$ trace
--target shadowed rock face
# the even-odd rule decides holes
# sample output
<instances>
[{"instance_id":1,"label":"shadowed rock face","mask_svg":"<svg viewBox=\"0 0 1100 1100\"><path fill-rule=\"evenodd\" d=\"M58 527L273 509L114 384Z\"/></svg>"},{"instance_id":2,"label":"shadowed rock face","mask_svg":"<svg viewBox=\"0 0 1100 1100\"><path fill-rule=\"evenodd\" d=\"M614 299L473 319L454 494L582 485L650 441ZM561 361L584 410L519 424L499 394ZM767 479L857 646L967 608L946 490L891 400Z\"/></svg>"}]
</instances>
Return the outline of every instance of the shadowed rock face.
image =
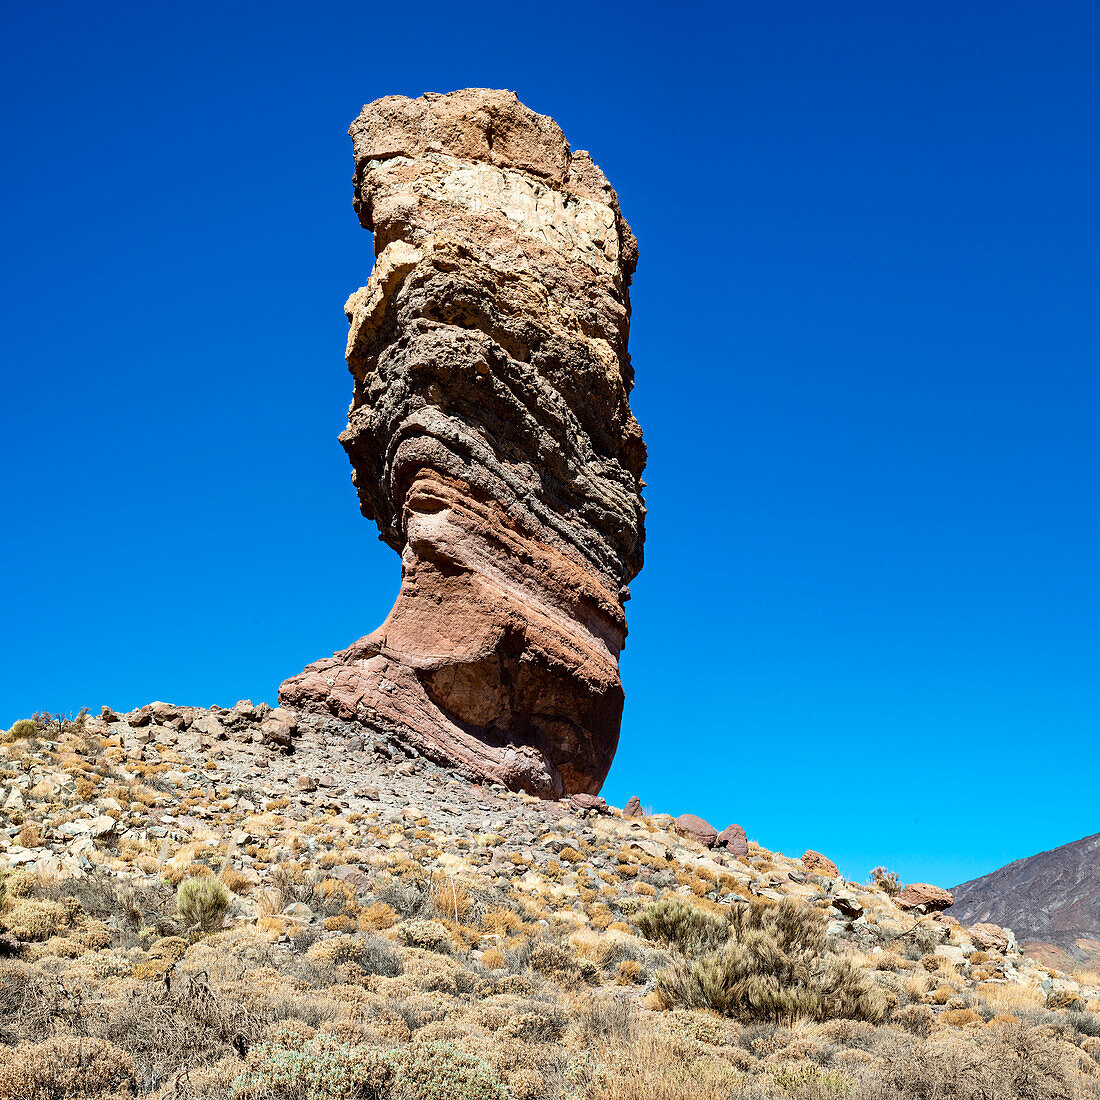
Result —
<instances>
[{"instance_id":1,"label":"shadowed rock face","mask_svg":"<svg viewBox=\"0 0 1100 1100\"><path fill-rule=\"evenodd\" d=\"M611 186L586 152L573 153L556 123L525 108L511 92L471 89L449 94L384 98L366 106L350 130L355 152L355 206L363 228L373 231L377 260L367 284L349 298L347 360L356 385L342 442L349 456L362 511L402 558L402 589L385 623L340 654L309 666L280 687L280 701L299 708L321 709L407 739L423 752L473 774L547 796L599 790L617 745L623 698L617 663L626 635L626 586L643 565L645 443L627 402L633 379L628 353L629 285L638 250Z\"/></svg>"}]
</instances>

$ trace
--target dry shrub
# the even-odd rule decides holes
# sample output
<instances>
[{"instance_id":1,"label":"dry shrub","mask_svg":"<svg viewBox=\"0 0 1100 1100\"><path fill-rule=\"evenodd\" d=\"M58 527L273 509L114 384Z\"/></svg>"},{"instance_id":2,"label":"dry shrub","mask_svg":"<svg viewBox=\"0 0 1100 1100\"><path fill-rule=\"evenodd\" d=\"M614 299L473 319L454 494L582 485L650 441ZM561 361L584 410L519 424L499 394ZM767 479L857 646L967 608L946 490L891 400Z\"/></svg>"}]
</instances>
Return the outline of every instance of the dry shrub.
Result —
<instances>
[{"instance_id":1,"label":"dry shrub","mask_svg":"<svg viewBox=\"0 0 1100 1100\"><path fill-rule=\"evenodd\" d=\"M8 931L17 939L24 941L43 941L56 934L68 925L69 913L60 902L27 898L18 902L4 915L3 919Z\"/></svg>"},{"instance_id":2,"label":"dry shrub","mask_svg":"<svg viewBox=\"0 0 1100 1100\"><path fill-rule=\"evenodd\" d=\"M884 1034L878 1060L867 1067L853 1096L855 1100L896 1100L897 1096L921 1100L1076 1100L1084 1097L1074 1066L1046 1028L1030 1028L1017 1024L996 1025L988 1029L967 1029L968 1040L948 1044L928 1043Z\"/></svg>"},{"instance_id":3,"label":"dry shrub","mask_svg":"<svg viewBox=\"0 0 1100 1100\"><path fill-rule=\"evenodd\" d=\"M243 873L228 865L222 871L219 877L228 890L235 894L240 895L247 893L253 884Z\"/></svg>"},{"instance_id":4,"label":"dry shrub","mask_svg":"<svg viewBox=\"0 0 1100 1100\"><path fill-rule=\"evenodd\" d=\"M374 902L359 914L358 923L361 931L380 931L391 927L398 922L398 914L391 906L383 902Z\"/></svg>"},{"instance_id":5,"label":"dry shrub","mask_svg":"<svg viewBox=\"0 0 1100 1100\"><path fill-rule=\"evenodd\" d=\"M6 895L10 898L27 898L32 896L38 885L38 877L32 872L22 870L9 874L2 879Z\"/></svg>"},{"instance_id":6,"label":"dry shrub","mask_svg":"<svg viewBox=\"0 0 1100 1100\"><path fill-rule=\"evenodd\" d=\"M507 1083L508 1091L514 1100L538 1100L546 1094L546 1083L542 1074L536 1069L529 1067L521 1067L510 1072L507 1077Z\"/></svg>"},{"instance_id":7,"label":"dry shrub","mask_svg":"<svg viewBox=\"0 0 1100 1100\"><path fill-rule=\"evenodd\" d=\"M691 1061L685 1060L682 1050L676 1044L651 1037L607 1053L606 1068L595 1074L588 1093L595 1100L637 1100L640 1096L648 1100L730 1100L741 1095L741 1074L729 1064L714 1058L698 1058Z\"/></svg>"},{"instance_id":8,"label":"dry shrub","mask_svg":"<svg viewBox=\"0 0 1100 1100\"><path fill-rule=\"evenodd\" d=\"M940 1021L946 1025L960 1028L975 1025L982 1026L984 1022L983 1018L971 1008L951 1008L941 1014Z\"/></svg>"},{"instance_id":9,"label":"dry shrub","mask_svg":"<svg viewBox=\"0 0 1100 1100\"><path fill-rule=\"evenodd\" d=\"M482 965L486 968L492 970L496 970L502 968L505 964L505 957L502 951L498 948L494 947L490 947L483 952L480 960Z\"/></svg>"},{"instance_id":10,"label":"dry shrub","mask_svg":"<svg viewBox=\"0 0 1100 1100\"><path fill-rule=\"evenodd\" d=\"M901 891L897 873L889 871L883 866L878 866L871 871L871 882L890 897L897 896Z\"/></svg>"},{"instance_id":11,"label":"dry shrub","mask_svg":"<svg viewBox=\"0 0 1100 1100\"><path fill-rule=\"evenodd\" d=\"M912 1034L925 1039L934 1031L935 1021L935 1015L932 1009L927 1005L909 1005L903 1008L896 1009L891 1016L891 1021Z\"/></svg>"},{"instance_id":12,"label":"dry shrub","mask_svg":"<svg viewBox=\"0 0 1100 1100\"><path fill-rule=\"evenodd\" d=\"M502 936L515 935L524 929L524 921L518 914L511 910L500 906L494 906L481 915L481 926L484 931L490 934Z\"/></svg>"},{"instance_id":13,"label":"dry shrub","mask_svg":"<svg viewBox=\"0 0 1100 1100\"><path fill-rule=\"evenodd\" d=\"M469 891L463 883L456 881L451 875L433 883L431 898L436 911L446 917L462 923L470 914L474 904Z\"/></svg>"},{"instance_id":14,"label":"dry shrub","mask_svg":"<svg viewBox=\"0 0 1100 1100\"><path fill-rule=\"evenodd\" d=\"M345 915L326 917L322 922L323 928L327 931L334 931L350 933L356 931L358 927L357 921Z\"/></svg>"},{"instance_id":15,"label":"dry shrub","mask_svg":"<svg viewBox=\"0 0 1100 1100\"><path fill-rule=\"evenodd\" d=\"M136 1095L138 1080L132 1058L113 1044L100 1039L84 1037L58 1036L37 1044L21 1043L13 1049L0 1051L0 1100L113 1100Z\"/></svg>"}]
</instances>

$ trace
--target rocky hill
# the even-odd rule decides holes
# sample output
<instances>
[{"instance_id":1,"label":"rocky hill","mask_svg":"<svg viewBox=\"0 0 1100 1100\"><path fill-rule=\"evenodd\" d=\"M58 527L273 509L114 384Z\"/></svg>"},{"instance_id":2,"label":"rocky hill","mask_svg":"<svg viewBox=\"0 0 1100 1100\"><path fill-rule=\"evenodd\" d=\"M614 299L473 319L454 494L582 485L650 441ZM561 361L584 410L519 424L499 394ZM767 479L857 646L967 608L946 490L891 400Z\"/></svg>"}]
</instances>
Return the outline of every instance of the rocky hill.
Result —
<instances>
[{"instance_id":1,"label":"rocky hill","mask_svg":"<svg viewBox=\"0 0 1100 1100\"><path fill-rule=\"evenodd\" d=\"M950 895L919 883L899 892L886 875L875 886L845 881L821 853L792 858L690 815L645 814L636 798L620 811L589 794L551 801L471 781L396 740L333 717L241 703L224 710L151 705L134 712L68 722L41 715L13 727L0 746L0 1073L0 1100L101 1100L153 1096L158 1100L626 1100L639 1094L681 1100L1027 1096L1042 1100L1100 1095L1100 991L1058 976L1020 952L1010 932L989 924L966 928L949 915Z\"/></svg>"},{"instance_id":2,"label":"rocky hill","mask_svg":"<svg viewBox=\"0 0 1100 1100\"><path fill-rule=\"evenodd\" d=\"M1034 945L1037 949L1054 947L1079 960L1093 960L1100 948L1100 864L1100 833L1015 862L955 888L955 914L966 921L992 921L1012 927L1021 941Z\"/></svg>"}]
</instances>

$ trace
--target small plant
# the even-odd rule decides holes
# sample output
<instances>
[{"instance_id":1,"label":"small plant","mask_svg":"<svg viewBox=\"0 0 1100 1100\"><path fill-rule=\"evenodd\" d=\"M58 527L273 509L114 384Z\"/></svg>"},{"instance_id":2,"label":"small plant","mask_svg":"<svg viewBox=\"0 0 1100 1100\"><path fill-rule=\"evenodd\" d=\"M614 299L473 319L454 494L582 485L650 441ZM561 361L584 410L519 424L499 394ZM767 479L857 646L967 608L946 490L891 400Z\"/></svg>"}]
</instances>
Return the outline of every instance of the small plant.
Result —
<instances>
[{"instance_id":1,"label":"small plant","mask_svg":"<svg viewBox=\"0 0 1100 1100\"><path fill-rule=\"evenodd\" d=\"M58 1036L37 1044L24 1042L5 1054L0 1064L0 1100L122 1100L137 1095L138 1079L132 1059L128 1054L105 1040L87 1037Z\"/></svg>"},{"instance_id":2,"label":"small plant","mask_svg":"<svg viewBox=\"0 0 1100 1100\"><path fill-rule=\"evenodd\" d=\"M198 928L204 931L211 931L220 927L231 900L229 890L218 879L211 877L194 877L183 880L179 885L177 891L177 910L189 928Z\"/></svg>"},{"instance_id":3,"label":"small plant","mask_svg":"<svg viewBox=\"0 0 1100 1100\"><path fill-rule=\"evenodd\" d=\"M453 944L450 936L445 927L436 921L430 920L412 920L401 923L396 929L399 941L406 946L448 954L453 951Z\"/></svg>"},{"instance_id":4,"label":"small plant","mask_svg":"<svg viewBox=\"0 0 1100 1100\"><path fill-rule=\"evenodd\" d=\"M325 1034L306 1039L288 1029L270 1042L249 1052L246 1070L235 1078L229 1092L231 1100L351 1100L380 1100L386 1094L394 1072L389 1058L383 1053L340 1042Z\"/></svg>"},{"instance_id":5,"label":"small plant","mask_svg":"<svg viewBox=\"0 0 1100 1100\"><path fill-rule=\"evenodd\" d=\"M413 1100L508 1100L508 1094L486 1063L474 1056L464 1052L450 1041L437 1040L424 1043L413 1043L393 1055L399 1072L399 1081Z\"/></svg>"},{"instance_id":6,"label":"small plant","mask_svg":"<svg viewBox=\"0 0 1100 1100\"><path fill-rule=\"evenodd\" d=\"M8 737L12 740L18 740L30 738L37 736L39 730L36 722L31 719L23 719L14 723L14 724L8 732Z\"/></svg>"},{"instance_id":7,"label":"small plant","mask_svg":"<svg viewBox=\"0 0 1100 1100\"><path fill-rule=\"evenodd\" d=\"M23 941L43 941L60 932L69 923L69 914L63 905L55 901L28 898L20 901L7 912L3 919L7 929L16 939ZM12 886L18 887L18 883L9 883L9 893L13 893Z\"/></svg>"},{"instance_id":8,"label":"small plant","mask_svg":"<svg viewBox=\"0 0 1100 1100\"><path fill-rule=\"evenodd\" d=\"M838 1072L824 1069L810 1062L799 1062L783 1064L769 1071L766 1078L769 1084L792 1096L811 1096L816 1097L845 1096L852 1090L853 1082L851 1078Z\"/></svg>"},{"instance_id":9,"label":"small plant","mask_svg":"<svg viewBox=\"0 0 1100 1100\"><path fill-rule=\"evenodd\" d=\"M871 884L879 888L890 897L897 896L901 891L897 872L888 871L885 866L877 866L871 871L870 878Z\"/></svg>"}]
</instances>

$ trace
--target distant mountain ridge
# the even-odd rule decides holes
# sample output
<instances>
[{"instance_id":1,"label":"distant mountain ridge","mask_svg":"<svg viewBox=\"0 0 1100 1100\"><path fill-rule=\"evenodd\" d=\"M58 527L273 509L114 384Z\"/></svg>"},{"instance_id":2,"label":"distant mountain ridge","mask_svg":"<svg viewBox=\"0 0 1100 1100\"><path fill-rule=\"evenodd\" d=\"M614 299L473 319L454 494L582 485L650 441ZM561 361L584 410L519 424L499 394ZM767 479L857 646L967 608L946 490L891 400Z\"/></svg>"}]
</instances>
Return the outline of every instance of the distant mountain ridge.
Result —
<instances>
[{"instance_id":1,"label":"distant mountain ridge","mask_svg":"<svg viewBox=\"0 0 1100 1100\"><path fill-rule=\"evenodd\" d=\"M1032 856L1015 861L991 873L954 888L955 904L951 913L965 923L990 922L1011 928L1019 941L1053 944L1078 957L1088 952L1087 946L1076 941L1100 939L1100 837L1099 833Z\"/></svg>"}]
</instances>

